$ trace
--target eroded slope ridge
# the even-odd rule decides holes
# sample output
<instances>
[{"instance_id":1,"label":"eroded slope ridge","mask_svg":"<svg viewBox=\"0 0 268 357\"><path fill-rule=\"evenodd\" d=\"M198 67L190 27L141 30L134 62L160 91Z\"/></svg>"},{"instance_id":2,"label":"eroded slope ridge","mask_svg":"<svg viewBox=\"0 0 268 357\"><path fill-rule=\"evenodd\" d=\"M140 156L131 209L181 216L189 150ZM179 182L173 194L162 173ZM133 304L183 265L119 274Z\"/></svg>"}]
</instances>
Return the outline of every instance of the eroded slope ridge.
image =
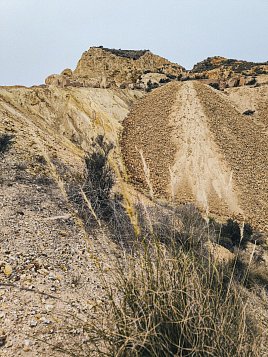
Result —
<instances>
[{"instance_id":1,"label":"eroded slope ridge","mask_svg":"<svg viewBox=\"0 0 268 357\"><path fill-rule=\"evenodd\" d=\"M199 82L187 82L180 85L170 84L148 96L137 103L124 123L125 127L122 140L123 152L130 177L133 181L148 190L148 169L150 173L151 189L156 195L163 195L181 202L193 201L205 211L221 216L234 216L242 220L248 220L262 229L266 229L267 207L267 138L264 132L259 130L258 126L251 117L243 116L223 94ZM162 107L167 108L163 112ZM141 157L141 151L143 155L143 161Z\"/></svg>"}]
</instances>

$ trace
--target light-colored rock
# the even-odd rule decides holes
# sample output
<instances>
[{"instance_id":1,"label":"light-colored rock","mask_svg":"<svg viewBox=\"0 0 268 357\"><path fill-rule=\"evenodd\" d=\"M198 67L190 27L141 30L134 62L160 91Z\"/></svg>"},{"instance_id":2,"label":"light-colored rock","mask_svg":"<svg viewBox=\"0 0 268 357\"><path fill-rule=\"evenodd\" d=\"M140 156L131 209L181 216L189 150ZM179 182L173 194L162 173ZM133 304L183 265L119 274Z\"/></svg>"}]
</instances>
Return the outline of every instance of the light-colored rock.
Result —
<instances>
[{"instance_id":1,"label":"light-colored rock","mask_svg":"<svg viewBox=\"0 0 268 357\"><path fill-rule=\"evenodd\" d=\"M100 47L91 47L88 51L84 52L74 71L66 69L59 75L53 75L48 77L44 82L48 85L53 85L61 87L71 86L109 88L111 87L144 89L149 79L143 80L143 76L147 73L151 73L152 79L155 83L158 78L158 84L160 79L167 78L166 75L170 75L176 78L186 70L179 65L171 62L159 56L155 55L149 51L135 51L113 50Z\"/></svg>"}]
</instances>

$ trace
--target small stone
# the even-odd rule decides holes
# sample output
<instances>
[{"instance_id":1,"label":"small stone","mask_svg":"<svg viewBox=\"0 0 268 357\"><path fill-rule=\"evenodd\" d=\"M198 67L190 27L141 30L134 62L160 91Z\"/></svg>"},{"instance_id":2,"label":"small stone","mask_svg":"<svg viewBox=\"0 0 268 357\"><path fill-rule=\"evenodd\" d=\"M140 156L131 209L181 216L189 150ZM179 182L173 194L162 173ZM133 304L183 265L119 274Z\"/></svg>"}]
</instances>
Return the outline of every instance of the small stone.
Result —
<instances>
[{"instance_id":1,"label":"small stone","mask_svg":"<svg viewBox=\"0 0 268 357\"><path fill-rule=\"evenodd\" d=\"M56 277L53 273L50 273L48 277L48 279L53 280L53 281L58 279Z\"/></svg>"},{"instance_id":2,"label":"small stone","mask_svg":"<svg viewBox=\"0 0 268 357\"><path fill-rule=\"evenodd\" d=\"M41 317L40 320L42 323L47 324L45 325L51 324L51 321L49 320L45 317Z\"/></svg>"},{"instance_id":3,"label":"small stone","mask_svg":"<svg viewBox=\"0 0 268 357\"><path fill-rule=\"evenodd\" d=\"M4 330L2 329L0 329L0 347L4 346L6 342L7 336Z\"/></svg>"},{"instance_id":4,"label":"small stone","mask_svg":"<svg viewBox=\"0 0 268 357\"><path fill-rule=\"evenodd\" d=\"M6 276L9 277L12 273L12 269L11 265L7 264L5 264L3 271Z\"/></svg>"},{"instance_id":5,"label":"small stone","mask_svg":"<svg viewBox=\"0 0 268 357\"><path fill-rule=\"evenodd\" d=\"M38 273L43 274L41 275L46 276L50 273L49 272L47 269L43 268L42 268L38 270Z\"/></svg>"},{"instance_id":6,"label":"small stone","mask_svg":"<svg viewBox=\"0 0 268 357\"><path fill-rule=\"evenodd\" d=\"M26 339L25 341L24 339L24 342L23 351L27 352L31 350L31 348L30 348L32 344L31 340Z\"/></svg>"},{"instance_id":7,"label":"small stone","mask_svg":"<svg viewBox=\"0 0 268 357\"><path fill-rule=\"evenodd\" d=\"M43 264L42 265L42 260L38 258L34 261L35 268L37 269L37 270L41 268Z\"/></svg>"},{"instance_id":8,"label":"small stone","mask_svg":"<svg viewBox=\"0 0 268 357\"><path fill-rule=\"evenodd\" d=\"M9 348L13 346L13 342L14 341L10 340L8 342L7 340L5 347Z\"/></svg>"},{"instance_id":9,"label":"small stone","mask_svg":"<svg viewBox=\"0 0 268 357\"><path fill-rule=\"evenodd\" d=\"M30 323L30 327L36 327L37 325L37 321L35 320L31 320Z\"/></svg>"},{"instance_id":10,"label":"small stone","mask_svg":"<svg viewBox=\"0 0 268 357\"><path fill-rule=\"evenodd\" d=\"M53 310L54 306L49 304L45 305L45 308L47 312L51 312Z\"/></svg>"}]
</instances>

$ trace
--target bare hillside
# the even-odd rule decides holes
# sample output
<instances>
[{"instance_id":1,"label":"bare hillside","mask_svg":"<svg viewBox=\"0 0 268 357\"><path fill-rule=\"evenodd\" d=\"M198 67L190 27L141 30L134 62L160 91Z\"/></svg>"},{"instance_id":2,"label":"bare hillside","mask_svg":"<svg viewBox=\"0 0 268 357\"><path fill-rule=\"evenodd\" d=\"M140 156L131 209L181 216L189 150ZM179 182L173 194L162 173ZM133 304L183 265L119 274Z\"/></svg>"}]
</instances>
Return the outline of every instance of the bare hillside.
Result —
<instances>
[{"instance_id":1,"label":"bare hillside","mask_svg":"<svg viewBox=\"0 0 268 357\"><path fill-rule=\"evenodd\" d=\"M55 87L45 88L9 88L1 87L0 92L0 225L0 288L1 316L0 339L2 343L0 352L1 356L52 356L60 355L49 346L65 340L59 330L63 328L65 316L81 316L95 306L101 297L102 290L94 261L105 251L105 239L92 243L92 238L85 229L84 223L78 215L74 203L85 173L85 153L94 151L94 141L97 135L105 135L106 139L116 145L118 131L131 103L143 94L133 91L94 89L60 89Z\"/></svg>"},{"instance_id":2,"label":"bare hillside","mask_svg":"<svg viewBox=\"0 0 268 357\"><path fill-rule=\"evenodd\" d=\"M205 211L225 217L229 215L248 220L262 229L266 230L267 206L267 137L265 132L261 130L258 122L252 120L251 116L242 115L229 99L223 94L203 84L196 82L188 82L181 84L171 84L149 95L134 106L130 114L124 122L124 130L122 142L123 152L128 170L133 182L144 187L159 196L164 193L166 197L183 202L191 201L195 202ZM148 182L149 175L152 187Z\"/></svg>"}]
</instances>

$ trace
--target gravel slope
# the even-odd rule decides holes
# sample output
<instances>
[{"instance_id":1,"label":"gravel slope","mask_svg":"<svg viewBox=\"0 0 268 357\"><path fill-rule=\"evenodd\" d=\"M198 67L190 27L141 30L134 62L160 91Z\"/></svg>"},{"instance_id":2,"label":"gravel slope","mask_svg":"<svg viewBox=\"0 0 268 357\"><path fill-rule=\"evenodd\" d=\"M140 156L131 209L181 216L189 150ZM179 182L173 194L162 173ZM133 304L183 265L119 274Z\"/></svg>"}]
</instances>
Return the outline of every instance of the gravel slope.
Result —
<instances>
[{"instance_id":1,"label":"gravel slope","mask_svg":"<svg viewBox=\"0 0 268 357\"><path fill-rule=\"evenodd\" d=\"M0 137L10 135L12 139L8 149L0 153L0 355L6 357L29 356L34 357L63 356L52 347L59 342L66 348L72 347L75 341L82 345L84 334L74 332L67 340L64 332L67 315L69 328L73 317L85 319L102 297L102 286L100 282L100 273L96 265L108 248L114 247L103 233L98 239L85 229L72 202L70 187L73 182L81 182L85 169L84 158L85 152L94 150L92 143L97 135L103 133L113 142L117 141L117 132L120 128L120 122L128 111L129 106L135 98L135 92L110 90L43 88L0 88ZM103 264L109 264L106 259Z\"/></svg>"},{"instance_id":2,"label":"gravel slope","mask_svg":"<svg viewBox=\"0 0 268 357\"><path fill-rule=\"evenodd\" d=\"M151 191L157 196L164 195L169 198L181 202L193 201L204 211L224 218L233 217L251 222L255 226L262 230L267 230L268 181L267 172L268 163L267 156L268 143L266 134L251 118L241 114L227 96L199 82L189 82L179 84L173 83L156 90L136 103L129 115L124 122L124 130L122 138L122 150L129 175L131 181L139 187L148 190L148 172L150 172ZM144 155L141 161L140 151Z\"/></svg>"}]
</instances>

